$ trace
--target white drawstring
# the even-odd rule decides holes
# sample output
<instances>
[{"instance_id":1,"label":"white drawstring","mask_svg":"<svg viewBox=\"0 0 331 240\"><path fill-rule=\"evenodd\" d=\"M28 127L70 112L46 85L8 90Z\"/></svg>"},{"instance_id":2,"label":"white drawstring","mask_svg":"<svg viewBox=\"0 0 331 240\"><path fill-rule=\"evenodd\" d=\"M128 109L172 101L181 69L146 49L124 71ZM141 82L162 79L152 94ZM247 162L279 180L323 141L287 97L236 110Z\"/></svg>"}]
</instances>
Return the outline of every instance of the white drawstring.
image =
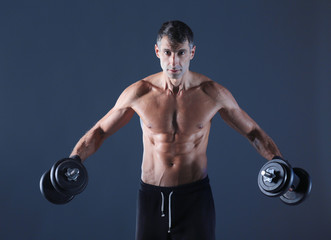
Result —
<instances>
[{"instance_id":1,"label":"white drawstring","mask_svg":"<svg viewBox=\"0 0 331 240\"><path fill-rule=\"evenodd\" d=\"M171 225L171 197L173 193L172 191L169 195L169 228L168 233L170 233Z\"/></svg>"},{"instance_id":2,"label":"white drawstring","mask_svg":"<svg viewBox=\"0 0 331 240\"><path fill-rule=\"evenodd\" d=\"M170 192L168 200L168 204L169 206L168 211L169 223L168 228L169 226L168 233L170 233L171 229L171 199L173 192L174 191ZM161 217L165 217L164 210L164 195L162 191L161 193L162 202L161 205Z\"/></svg>"},{"instance_id":3,"label":"white drawstring","mask_svg":"<svg viewBox=\"0 0 331 240\"><path fill-rule=\"evenodd\" d=\"M161 209L161 217L165 217L164 210L164 195L162 191L161 193L162 200Z\"/></svg>"}]
</instances>

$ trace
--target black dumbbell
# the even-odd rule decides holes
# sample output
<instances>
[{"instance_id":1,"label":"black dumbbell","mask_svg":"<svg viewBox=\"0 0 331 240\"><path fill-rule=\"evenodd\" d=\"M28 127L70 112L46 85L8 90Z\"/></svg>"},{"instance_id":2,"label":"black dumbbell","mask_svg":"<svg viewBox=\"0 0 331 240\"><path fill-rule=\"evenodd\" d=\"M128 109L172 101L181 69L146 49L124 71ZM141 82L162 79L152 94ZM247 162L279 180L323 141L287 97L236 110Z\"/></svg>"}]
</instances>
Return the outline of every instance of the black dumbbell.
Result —
<instances>
[{"instance_id":1,"label":"black dumbbell","mask_svg":"<svg viewBox=\"0 0 331 240\"><path fill-rule=\"evenodd\" d=\"M65 158L55 163L49 171L45 172L42 176L40 180L40 190L43 196L49 201L55 204L63 204L67 203L73 199L76 195L80 193L86 188L88 181L88 176L87 171L83 164L78 156L71 158Z\"/></svg>"},{"instance_id":2,"label":"black dumbbell","mask_svg":"<svg viewBox=\"0 0 331 240\"><path fill-rule=\"evenodd\" d=\"M285 203L289 205L296 205L302 202L309 195L311 190L312 184L309 174L304 170L300 168L292 168L290 164L286 161L279 158L275 158L275 159L268 161L260 170L258 177L258 185L261 191L267 196L272 197L276 197L280 196L280 199Z\"/></svg>"}]
</instances>

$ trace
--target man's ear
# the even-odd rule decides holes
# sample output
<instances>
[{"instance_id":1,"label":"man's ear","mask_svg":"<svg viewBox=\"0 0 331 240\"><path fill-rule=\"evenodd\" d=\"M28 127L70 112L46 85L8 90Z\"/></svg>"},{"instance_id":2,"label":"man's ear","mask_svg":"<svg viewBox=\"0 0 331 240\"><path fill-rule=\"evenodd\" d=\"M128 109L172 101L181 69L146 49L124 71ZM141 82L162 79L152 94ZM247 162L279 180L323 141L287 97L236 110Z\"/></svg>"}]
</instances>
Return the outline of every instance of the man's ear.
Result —
<instances>
[{"instance_id":1,"label":"man's ear","mask_svg":"<svg viewBox=\"0 0 331 240\"><path fill-rule=\"evenodd\" d=\"M193 46L192 50L191 48L191 54L190 59L191 61L194 57L195 56L196 46Z\"/></svg>"},{"instance_id":2,"label":"man's ear","mask_svg":"<svg viewBox=\"0 0 331 240\"><path fill-rule=\"evenodd\" d=\"M160 58L158 45L156 43L155 45L155 53L158 58Z\"/></svg>"}]
</instances>

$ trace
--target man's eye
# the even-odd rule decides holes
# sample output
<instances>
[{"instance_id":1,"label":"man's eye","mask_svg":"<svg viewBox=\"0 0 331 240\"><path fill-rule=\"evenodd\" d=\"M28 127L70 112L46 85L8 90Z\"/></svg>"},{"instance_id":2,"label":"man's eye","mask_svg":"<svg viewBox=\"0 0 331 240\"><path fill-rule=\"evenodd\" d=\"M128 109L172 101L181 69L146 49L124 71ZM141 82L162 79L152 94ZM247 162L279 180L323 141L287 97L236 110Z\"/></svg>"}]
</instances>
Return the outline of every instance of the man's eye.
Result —
<instances>
[{"instance_id":1,"label":"man's eye","mask_svg":"<svg viewBox=\"0 0 331 240\"><path fill-rule=\"evenodd\" d=\"M181 51L180 50L179 55L184 55L185 53L185 51Z\"/></svg>"},{"instance_id":2,"label":"man's eye","mask_svg":"<svg viewBox=\"0 0 331 240\"><path fill-rule=\"evenodd\" d=\"M170 51L164 51L165 56L166 55L170 55Z\"/></svg>"}]
</instances>

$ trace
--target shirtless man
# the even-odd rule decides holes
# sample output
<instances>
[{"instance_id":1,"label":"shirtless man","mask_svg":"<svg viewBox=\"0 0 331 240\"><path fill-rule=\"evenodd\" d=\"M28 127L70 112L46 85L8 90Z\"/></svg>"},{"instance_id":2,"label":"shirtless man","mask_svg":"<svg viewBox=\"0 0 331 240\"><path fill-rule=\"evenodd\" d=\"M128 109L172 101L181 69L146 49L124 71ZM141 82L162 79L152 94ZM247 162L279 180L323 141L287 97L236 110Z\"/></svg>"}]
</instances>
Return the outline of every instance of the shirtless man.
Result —
<instances>
[{"instance_id":1,"label":"shirtless man","mask_svg":"<svg viewBox=\"0 0 331 240\"><path fill-rule=\"evenodd\" d=\"M260 154L268 160L282 155L272 140L238 105L236 101L227 89L205 76L189 70L190 61L194 58L196 48L193 42L193 34L191 30L186 24L179 21L171 21L163 24L158 34L155 52L160 61L162 72L149 76L133 84L123 91L113 108L91 129L81 138L73 150L71 156L78 155L83 162L102 145L103 141L129 122L135 112L140 116L143 135L143 143L144 149L142 162L141 185L138 200L138 210L136 240L186 239L193 240L208 240L215 239L215 215L214 204L207 174L207 160L206 151L212 118L218 113L224 120L228 124L248 139Z\"/></svg>"}]
</instances>

